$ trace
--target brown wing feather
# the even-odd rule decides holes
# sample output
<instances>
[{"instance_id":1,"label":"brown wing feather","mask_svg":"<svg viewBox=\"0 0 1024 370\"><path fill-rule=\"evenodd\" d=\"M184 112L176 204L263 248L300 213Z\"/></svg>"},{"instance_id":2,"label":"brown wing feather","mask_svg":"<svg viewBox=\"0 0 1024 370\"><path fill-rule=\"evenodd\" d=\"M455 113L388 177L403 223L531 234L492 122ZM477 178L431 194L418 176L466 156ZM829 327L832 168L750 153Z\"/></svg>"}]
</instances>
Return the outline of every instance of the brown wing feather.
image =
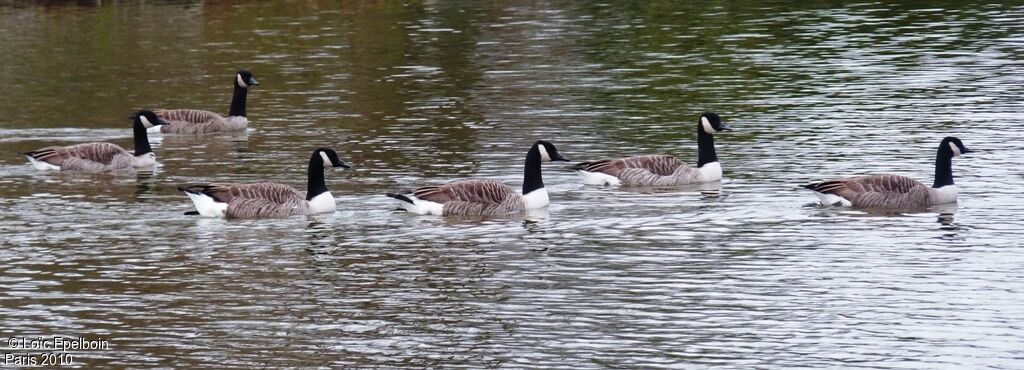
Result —
<instances>
[{"instance_id":1,"label":"brown wing feather","mask_svg":"<svg viewBox=\"0 0 1024 370\"><path fill-rule=\"evenodd\" d=\"M492 180L468 180L437 186L422 187L413 191L413 195L418 198L442 204L454 201L478 203L501 203L505 201L510 194L517 194L514 189L501 182Z\"/></svg>"},{"instance_id":2,"label":"brown wing feather","mask_svg":"<svg viewBox=\"0 0 1024 370\"><path fill-rule=\"evenodd\" d=\"M920 187L925 186L917 180L904 176L896 175L875 175L871 176L858 177L850 179L846 182L848 187L853 186L858 186L862 188L866 191L871 191L885 193L908 193Z\"/></svg>"},{"instance_id":3,"label":"brown wing feather","mask_svg":"<svg viewBox=\"0 0 1024 370\"><path fill-rule=\"evenodd\" d=\"M80 158L108 165L118 156L128 152L124 149L117 145L109 143L86 143L65 147L69 156Z\"/></svg>"},{"instance_id":4,"label":"brown wing feather","mask_svg":"<svg viewBox=\"0 0 1024 370\"><path fill-rule=\"evenodd\" d=\"M621 169L617 164L617 160L604 159L582 163L576 166L575 169L581 169L590 172L595 172L604 173L616 177Z\"/></svg>"},{"instance_id":5,"label":"brown wing feather","mask_svg":"<svg viewBox=\"0 0 1024 370\"><path fill-rule=\"evenodd\" d=\"M199 191L211 197L220 202L231 203L239 199L259 199L280 204L286 203L296 199L305 200L305 198L299 191L292 187L285 185L268 182L249 184L227 183L214 183L207 185L195 186L189 187L190 190Z\"/></svg>"},{"instance_id":6,"label":"brown wing feather","mask_svg":"<svg viewBox=\"0 0 1024 370\"><path fill-rule=\"evenodd\" d=\"M177 109L173 110L160 110L154 112L160 117L168 122L168 124L160 126L160 131L164 133L183 134L200 134L234 130L244 128L244 125L233 125L229 124L224 117L216 113L208 111L191 109Z\"/></svg>"},{"instance_id":7,"label":"brown wing feather","mask_svg":"<svg viewBox=\"0 0 1024 370\"><path fill-rule=\"evenodd\" d=\"M177 123L204 123L223 119L223 116L214 112L194 109L170 109L168 110L159 110L153 111L157 116L172 124Z\"/></svg>"},{"instance_id":8,"label":"brown wing feather","mask_svg":"<svg viewBox=\"0 0 1024 370\"><path fill-rule=\"evenodd\" d=\"M618 176L619 172L626 169L642 169L661 176L667 176L671 175L681 166L687 166L684 162L672 156L666 155L642 155L611 160L606 159L590 162L583 168L589 172L599 172L614 176Z\"/></svg>"},{"instance_id":9,"label":"brown wing feather","mask_svg":"<svg viewBox=\"0 0 1024 370\"><path fill-rule=\"evenodd\" d=\"M228 203L225 216L228 218L239 218L243 219L256 218L266 218L283 217L309 213L308 204L304 198L290 198L282 202L276 200L256 198L235 198L232 202Z\"/></svg>"},{"instance_id":10,"label":"brown wing feather","mask_svg":"<svg viewBox=\"0 0 1024 370\"><path fill-rule=\"evenodd\" d=\"M33 151L23 153L21 154L29 156L34 159L46 162L56 166L60 166L65 158L60 154L64 152L65 147L53 146L46 147Z\"/></svg>"}]
</instances>

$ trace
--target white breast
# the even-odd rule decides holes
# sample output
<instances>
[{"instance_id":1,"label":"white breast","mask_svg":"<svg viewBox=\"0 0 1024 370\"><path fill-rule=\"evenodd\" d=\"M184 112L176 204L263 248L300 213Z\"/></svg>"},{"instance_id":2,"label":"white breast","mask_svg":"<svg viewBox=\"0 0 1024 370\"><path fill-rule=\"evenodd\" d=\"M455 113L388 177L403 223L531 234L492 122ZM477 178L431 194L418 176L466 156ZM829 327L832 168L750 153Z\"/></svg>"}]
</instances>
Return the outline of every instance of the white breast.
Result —
<instances>
[{"instance_id":1,"label":"white breast","mask_svg":"<svg viewBox=\"0 0 1024 370\"><path fill-rule=\"evenodd\" d=\"M541 208L545 207L549 205L549 199L548 194L545 188L541 188L533 191L523 196L526 209L534 209Z\"/></svg>"},{"instance_id":2,"label":"white breast","mask_svg":"<svg viewBox=\"0 0 1024 370\"><path fill-rule=\"evenodd\" d=\"M720 163L716 161L716 162L707 163L700 167L699 169L701 173L701 181L705 182L709 182L721 180L722 176L722 169Z\"/></svg>"},{"instance_id":3,"label":"white breast","mask_svg":"<svg viewBox=\"0 0 1024 370\"><path fill-rule=\"evenodd\" d=\"M333 195L329 192L324 192L314 197L310 200L308 202L310 209L311 214L334 212L336 208L336 204Z\"/></svg>"},{"instance_id":4,"label":"white breast","mask_svg":"<svg viewBox=\"0 0 1024 370\"><path fill-rule=\"evenodd\" d=\"M944 204L953 203L957 202L958 194L958 185L948 185L936 189L932 189L932 204Z\"/></svg>"},{"instance_id":5,"label":"white breast","mask_svg":"<svg viewBox=\"0 0 1024 370\"><path fill-rule=\"evenodd\" d=\"M155 153L150 152L139 156L135 156L134 167L150 167L156 165L156 158Z\"/></svg>"}]
</instances>

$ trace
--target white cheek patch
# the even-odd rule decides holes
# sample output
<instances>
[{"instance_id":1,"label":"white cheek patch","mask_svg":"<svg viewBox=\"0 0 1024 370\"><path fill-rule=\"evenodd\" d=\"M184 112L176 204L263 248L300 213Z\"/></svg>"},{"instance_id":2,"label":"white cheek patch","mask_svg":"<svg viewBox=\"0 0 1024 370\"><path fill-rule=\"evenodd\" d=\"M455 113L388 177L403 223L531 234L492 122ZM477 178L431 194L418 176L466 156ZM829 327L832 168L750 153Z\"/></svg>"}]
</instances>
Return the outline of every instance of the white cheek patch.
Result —
<instances>
[{"instance_id":1,"label":"white cheek patch","mask_svg":"<svg viewBox=\"0 0 1024 370\"><path fill-rule=\"evenodd\" d=\"M717 132L710 123L708 119L707 118L702 116L701 118L701 122L703 129L706 133L712 134Z\"/></svg>"},{"instance_id":2,"label":"white cheek patch","mask_svg":"<svg viewBox=\"0 0 1024 370\"><path fill-rule=\"evenodd\" d=\"M237 82L240 87L245 88L249 87L244 81L241 74L237 74L236 76Z\"/></svg>"},{"instance_id":3,"label":"white cheek patch","mask_svg":"<svg viewBox=\"0 0 1024 370\"><path fill-rule=\"evenodd\" d=\"M150 128L155 126L143 115L140 115L139 117L141 122L145 127Z\"/></svg>"},{"instance_id":4,"label":"white cheek patch","mask_svg":"<svg viewBox=\"0 0 1024 370\"><path fill-rule=\"evenodd\" d=\"M951 142L949 145L953 153L954 158L955 157L961 155L961 152L959 148L955 144Z\"/></svg>"},{"instance_id":5,"label":"white cheek patch","mask_svg":"<svg viewBox=\"0 0 1024 370\"><path fill-rule=\"evenodd\" d=\"M331 161L326 153L322 151L319 152L319 153L322 159L324 168L330 167L334 166L333 165Z\"/></svg>"},{"instance_id":6,"label":"white cheek patch","mask_svg":"<svg viewBox=\"0 0 1024 370\"><path fill-rule=\"evenodd\" d=\"M538 144L538 149L540 154L541 160L547 162L547 161L551 161L551 158L544 145L542 144Z\"/></svg>"}]
</instances>

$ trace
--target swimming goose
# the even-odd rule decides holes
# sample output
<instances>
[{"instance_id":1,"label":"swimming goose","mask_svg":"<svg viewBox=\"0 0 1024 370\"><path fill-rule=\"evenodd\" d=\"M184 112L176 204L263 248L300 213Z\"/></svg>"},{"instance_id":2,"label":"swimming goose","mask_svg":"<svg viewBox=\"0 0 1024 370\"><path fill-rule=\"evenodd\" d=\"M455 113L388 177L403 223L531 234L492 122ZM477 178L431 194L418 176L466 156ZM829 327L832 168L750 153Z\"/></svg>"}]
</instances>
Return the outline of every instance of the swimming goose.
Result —
<instances>
[{"instance_id":1,"label":"swimming goose","mask_svg":"<svg viewBox=\"0 0 1024 370\"><path fill-rule=\"evenodd\" d=\"M247 89L251 86L258 85L251 72L246 70L239 70L235 76L234 83L234 91L228 116L224 117L217 113L209 111L193 109L180 109L158 110L154 112L159 116L170 123L150 131L157 132L179 134L202 134L220 132L244 130L247 126L246 107Z\"/></svg>"},{"instance_id":2,"label":"swimming goose","mask_svg":"<svg viewBox=\"0 0 1024 370\"><path fill-rule=\"evenodd\" d=\"M32 151L18 154L25 155L32 165L38 170L91 171L101 171L127 169L153 166L157 160L148 140L147 127L154 126L158 127L167 123L148 110L137 111L133 118L134 153L130 152L115 144L104 142L85 143L68 146L51 146Z\"/></svg>"},{"instance_id":3,"label":"swimming goose","mask_svg":"<svg viewBox=\"0 0 1024 370\"><path fill-rule=\"evenodd\" d=\"M491 180L470 180L450 183L445 185L421 187L402 194L387 193L388 197L395 198L404 209L417 214L450 215L502 215L546 207L549 203L548 194L544 187L541 172L541 162L558 161L569 161L566 157L562 156L551 143L544 141L537 141L526 154L523 188L522 193L517 192L511 187L499 181Z\"/></svg>"},{"instance_id":4,"label":"swimming goose","mask_svg":"<svg viewBox=\"0 0 1024 370\"><path fill-rule=\"evenodd\" d=\"M957 137L945 137L937 149L935 168L935 177L932 187L928 187L920 182L908 177L890 174L834 179L803 185L803 187L812 190L824 205L840 205L867 208L911 209L957 202L958 189L953 180L951 165L953 157L971 152Z\"/></svg>"},{"instance_id":5,"label":"swimming goose","mask_svg":"<svg viewBox=\"0 0 1024 370\"><path fill-rule=\"evenodd\" d=\"M336 208L334 196L327 189L324 178L324 170L329 167L351 168L341 160L333 149L319 148L314 150L309 160L308 171L307 191L304 197L297 189L290 186L269 182L250 184L226 183L213 183L206 185L196 185L177 188L191 198L198 212L188 213L209 217L232 218L260 218L315 214L333 212Z\"/></svg>"},{"instance_id":6,"label":"swimming goose","mask_svg":"<svg viewBox=\"0 0 1024 370\"><path fill-rule=\"evenodd\" d=\"M731 131L715 113L708 112L701 115L697 124L698 138L698 160L697 167L692 167L671 155L645 155L614 159L606 159L576 164L573 168L583 179L584 184L591 185L659 186L673 186L711 182L721 180L722 172L714 146L713 134L723 131Z\"/></svg>"}]
</instances>

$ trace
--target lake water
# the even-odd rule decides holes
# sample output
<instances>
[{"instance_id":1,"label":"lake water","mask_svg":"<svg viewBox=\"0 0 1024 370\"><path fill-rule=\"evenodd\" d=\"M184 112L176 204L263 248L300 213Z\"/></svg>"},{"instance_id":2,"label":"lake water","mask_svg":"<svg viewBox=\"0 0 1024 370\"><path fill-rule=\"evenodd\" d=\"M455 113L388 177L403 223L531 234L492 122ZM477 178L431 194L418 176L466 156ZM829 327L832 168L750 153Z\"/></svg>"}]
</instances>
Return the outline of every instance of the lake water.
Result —
<instances>
[{"instance_id":1,"label":"lake water","mask_svg":"<svg viewBox=\"0 0 1024 370\"><path fill-rule=\"evenodd\" d=\"M738 1L610 3L565 1L428 2L277 2L68 5L37 3L0 6L0 339L15 337L59 336L109 339L109 350L74 352L74 367L362 367L657 368L1024 368L1024 168L1024 6L980 1L823 3ZM696 162L695 122L701 111L717 111L736 131L715 137L725 176L718 195L698 189L623 189L585 186L560 162L543 168L552 203L546 213L514 218L450 219L401 213L384 192L472 177L499 179L519 188L525 151L536 139L550 140L573 161L658 152ZM160 165L153 173L87 174L38 172L15 153L52 144L109 141L131 147L128 113L140 108L203 108L227 113L234 71L248 67L262 83L249 92L250 129L243 135L153 137ZM185 183L273 180L303 188L309 151L318 146L334 147L354 168L326 174L340 210L333 214L272 220L226 221L185 216L192 203L175 188ZM960 204L912 213L876 213L814 206L815 197L797 185L826 177L892 172L931 182L936 146L952 134L977 152L953 160Z\"/></svg>"}]
</instances>

